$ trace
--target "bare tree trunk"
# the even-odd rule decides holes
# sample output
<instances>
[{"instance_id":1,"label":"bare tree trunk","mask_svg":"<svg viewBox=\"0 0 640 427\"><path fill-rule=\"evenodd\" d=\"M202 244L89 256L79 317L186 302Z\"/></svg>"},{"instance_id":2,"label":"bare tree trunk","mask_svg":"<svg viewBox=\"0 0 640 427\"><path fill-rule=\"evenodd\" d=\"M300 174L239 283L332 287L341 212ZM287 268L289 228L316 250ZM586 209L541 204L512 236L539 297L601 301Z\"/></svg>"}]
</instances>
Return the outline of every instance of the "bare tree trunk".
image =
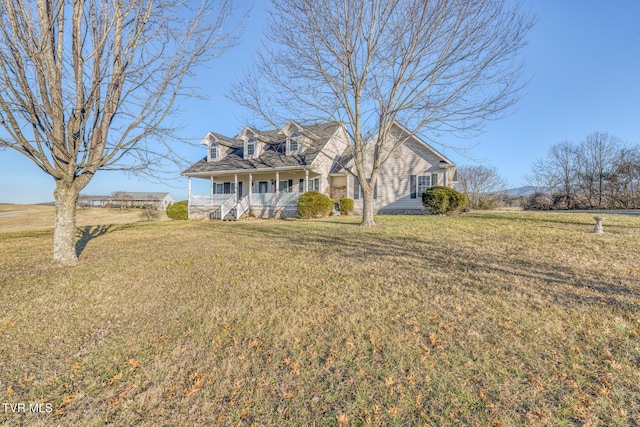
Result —
<instances>
[{"instance_id":1,"label":"bare tree trunk","mask_svg":"<svg viewBox=\"0 0 640 427\"><path fill-rule=\"evenodd\" d=\"M181 162L172 142L182 139L173 134L177 129L165 121L175 110L173 106L178 98L200 95L184 84L196 66L205 64L236 42L225 29L233 9L230 0L203 0L199 6L171 0L139 0L133 1L73 0L1 0L0 8L0 150L8 147L24 155L55 180L56 213L53 258L58 265L76 265L78 261L74 248L76 203L80 192L100 169L122 170L150 175L162 180L163 166Z\"/></svg>"},{"instance_id":2,"label":"bare tree trunk","mask_svg":"<svg viewBox=\"0 0 640 427\"><path fill-rule=\"evenodd\" d=\"M75 241L76 211L76 205L79 195L79 190L72 185L70 186L58 180L54 193L56 208L56 212L54 234L54 241L53 258L54 262L61 266L74 266L78 264L78 259L76 254Z\"/></svg>"},{"instance_id":3,"label":"bare tree trunk","mask_svg":"<svg viewBox=\"0 0 640 427\"><path fill-rule=\"evenodd\" d=\"M362 190L363 194L363 208L361 226L372 226L376 225L374 217L374 207L373 188L371 188L367 191L363 186Z\"/></svg>"}]
</instances>

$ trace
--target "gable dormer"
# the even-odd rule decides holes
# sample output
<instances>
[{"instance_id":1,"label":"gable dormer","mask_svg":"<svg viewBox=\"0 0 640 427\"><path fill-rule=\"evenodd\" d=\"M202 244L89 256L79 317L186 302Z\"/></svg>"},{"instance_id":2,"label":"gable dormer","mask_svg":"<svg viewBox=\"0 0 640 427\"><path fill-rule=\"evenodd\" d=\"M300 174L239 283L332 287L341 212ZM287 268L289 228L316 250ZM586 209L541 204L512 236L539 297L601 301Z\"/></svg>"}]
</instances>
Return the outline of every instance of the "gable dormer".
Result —
<instances>
[{"instance_id":1,"label":"gable dormer","mask_svg":"<svg viewBox=\"0 0 640 427\"><path fill-rule=\"evenodd\" d=\"M244 141L243 154L243 158L246 159L256 158L260 156L264 149L264 142L260 140L260 135L255 131L247 126L236 138Z\"/></svg>"},{"instance_id":2,"label":"gable dormer","mask_svg":"<svg viewBox=\"0 0 640 427\"><path fill-rule=\"evenodd\" d=\"M286 144L286 152L288 155L298 153L302 150L302 135L297 132L293 132L287 139Z\"/></svg>"},{"instance_id":3,"label":"gable dormer","mask_svg":"<svg viewBox=\"0 0 640 427\"><path fill-rule=\"evenodd\" d=\"M207 146L207 162L213 162L221 160L225 158L229 152L236 148L237 143L225 136L211 132L207 132L209 133L201 140L200 144Z\"/></svg>"},{"instance_id":4,"label":"gable dormer","mask_svg":"<svg viewBox=\"0 0 640 427\"><path fill-rule=\"evenodd\" d=\"M209 144L208 156L208 160L209 162L213 162L221 159L222 156L220 144L216 141L213 142Z\"/></svg>"},{"instance_id":5,"label":"gable dormer","mask_svg":"<svg viewBox=\"0 0 640 427\"><path fill-rule=\"evenodd\" d=\"M285 146L285 151L287 155L301 153L308 141L308 138L305 137L303 133L304 131L303 127L291 120L281 131L286 137Z\"/></svg>"},{"instance_id":6,"label":"gable dormer","mask_svg":"<svg viewBox=\"0 0 640 427\"><path fill-rule=\"evenodd\" d=\"M213 162L218 161L226 157L227 152L229 144L229 142L220 138L226 138L215 134L210 131L205 138L200 143L207 146L207 162Z\"/></svg>"}]
</instances>

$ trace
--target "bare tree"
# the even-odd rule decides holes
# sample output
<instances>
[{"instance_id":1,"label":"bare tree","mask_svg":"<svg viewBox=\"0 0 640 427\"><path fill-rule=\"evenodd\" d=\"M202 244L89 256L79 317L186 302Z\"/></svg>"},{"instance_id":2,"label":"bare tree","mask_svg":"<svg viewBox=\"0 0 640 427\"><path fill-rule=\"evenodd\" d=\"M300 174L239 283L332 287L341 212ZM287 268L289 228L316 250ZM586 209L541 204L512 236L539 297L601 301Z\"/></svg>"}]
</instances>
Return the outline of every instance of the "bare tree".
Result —
<instances>
[{"instance_id":1,"label":"bare tree","mask_svg":"<svg viewBox=\"0 0 640 427\"><path fill-rule=\"evenodd\" d=\"M555 202L556 207L559 207L561 203L566 210L575 207L576 201L576 190L579 158L578 147L568 141L564 141L550 147L547 154L546 158L535 161L532 167L531 174L526 177L527 181L535 187L539 191L549 193L552 198Z\"/></svg>"},{"instance_id":2,"label":"bare tree","mask_svg":"<svg viewBox=\"0 0 640 427\"><path fill-rule=\"evenodd\" d=\"M275 125L292 118L300 122L339 120L345 124L350 142L350 163L343 166L358 179L363 195L363 225L375 225L373 206L374 187L381 167L389 157L409 137L389 138L392 124L397 121L408 130L430 140L444 133L470 135L481 129L485 120L500 117L518 98L522 65L516 58L524 45L524 38L534 20L519 7L505 0L273 0L272 22L265 34L266 41L256 65L234 89L232 98L257 113L260 119Z\"/></svg>"},{"instance_id":3,"label":"bare tree","mask_svg":"<svg viewBox=\"0 0 640 427\"><path fill-rule=\"evenodd\" d=\"M638 146L625 146L620 139L604 132L595 132L588 136L578 145L566 141L552 146L549 150L546 157L534 162L531 173L527 178L529 182L541 184L537 190L546 193L550 201L548 209L600 208L610 209L621 208L631 208L640 206L639 194L640 188L640 154Z\"/></svg>"},{"instance_id":4,"label":"bare tree","mask_svg":"<svg viewBox=\"0 0 640 427\"><path fill-rule=\"evenodd\" d=\"M187 0L5 0L0 3L0 130L0 146L14 149L27 157L55 180L56 211L53 258L59 265L75 265L77 261L75 246L75 210L79 192L87 185L98 170L123 168L140 172L150 168L161 154L173 152L167 142L174 129L163 124L173 108L177 98L194 93L183 84L193 68L221 54L233 41L225 27L232 11L229 0L206 0L194 7L195 2Z\"/></svg>"},{"instance_id":5,"label":"bare tree","mask_svg":"<svg viewBox=\"0 0 640 427\"><path fill-rule=\"evenodd\" d=\"M636 146L630 147L623 147L617 151L613 164L607 177L607 205L611 208L635 208L640 207L640 147Z\"/></svg>"},{"instance_id":6,"label":"bare tree","mask_svg":"<svg viewBox=\"0 0 640 427\"><path fill-rule=\"evenodd\" d=\"M457 168L459 185L461 190L467 197L469 203L469 207L473 209L479 209L486 205L486 201L491 199L496 201L497 194L505 190L507 186L506 180L501 176L495 167L478 165L474 166L470 165L462 165Z\"/></svg>"},{"instance_id":7,"label":"bare tree","mask_svg":"<svg viewBox=\"0 0 640 427\"><path fill-rule=\"evenodd\" d=\"M612 171L615 160L622 144L619 139L605 132L594 132L583 141L578 148L578 162L579 167L578 172L580 176L580 186L587 199L588 207L605 208L605 203L607 182L613 171Z\"/></svg>"},{"instance_id":8,"label":"bare tree","mask_svg":"<svg viewBox=\"0 0 640 427\"><path fill-rule=\"evenodd\" d=\"M547 168L553 178L555 191L559 193L560 198L564 201L565 208L570 209L574 206L575 192L574 188L576 183L578 168L578 152L576 147L571 142L564 141L552 146L549 151Z\"/></svg>"}]
</instances>

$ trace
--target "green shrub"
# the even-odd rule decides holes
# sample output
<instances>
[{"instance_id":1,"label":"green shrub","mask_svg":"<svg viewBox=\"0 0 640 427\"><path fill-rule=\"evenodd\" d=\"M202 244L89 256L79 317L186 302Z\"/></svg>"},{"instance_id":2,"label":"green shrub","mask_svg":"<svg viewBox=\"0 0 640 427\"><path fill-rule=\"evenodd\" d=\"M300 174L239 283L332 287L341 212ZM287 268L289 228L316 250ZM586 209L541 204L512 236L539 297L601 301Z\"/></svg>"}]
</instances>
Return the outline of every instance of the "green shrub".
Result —
<instances>
[{"instance_id":1,"label":"green shrub","mask_svg":"<svg viewBox=\"0 0 640 427\"><path fill-rule=\"evenodd\" d=\"M452 214L461 212L465 207L467 200L465 195L449 187L440 186L437 186L426 189L422 196L423 205L434 215Z\"/></svg>"},{"instance_id":2,"label":"green shrub","mask_svg":"<svg viewBox=\"0 0 640 427\"><path fill-rule=\"evenodd\" d=\"M306 219L311 218L319 218L329 216L333 209L334 200L316 191L310 191L303 194L299 197L297 208L299 216Z\"/></svg>"},{"instance_id":3,"label":"green shrub","mask_svg":"<svg viewBox=\"0 0 640 427\"><path fill-rule=\"evenodd\" d=\"M341 215L349 215L354 209L354 200L350 198L340 198L339 200L340 212Z\"/></svg>"},{"instance_id":4,"label":"green shrub","mask_svg":"<svg viewBox=\"0 0 640 427\"><path fill-rule=\"evenodd\" d=\"M188 219L188 201L184 200L172 204L167 206L166 213L169 218L177 220L184 220Z\"/></svg>"},{"instance_id":5,"label":"green shrub","mask_svg":"<svg viewBox=\"0 0 640 427\"><path fill-rule=\"evenodd\" d=\"M443 187L449 194L450 200L448 213L458 213L462 211L466 207L467 201L467 197L463 193L459 192L452 188L448 187Z\"/></svg>"}]
</instances>

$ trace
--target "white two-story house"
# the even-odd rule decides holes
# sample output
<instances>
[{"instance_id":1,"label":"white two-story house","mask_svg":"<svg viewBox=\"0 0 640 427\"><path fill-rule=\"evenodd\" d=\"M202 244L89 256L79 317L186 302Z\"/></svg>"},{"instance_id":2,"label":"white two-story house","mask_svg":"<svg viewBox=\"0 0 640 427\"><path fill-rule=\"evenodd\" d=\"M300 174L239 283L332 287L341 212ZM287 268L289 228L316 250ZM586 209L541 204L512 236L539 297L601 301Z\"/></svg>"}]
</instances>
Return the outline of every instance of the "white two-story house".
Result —
<instances>
[{"instance_id":1,"label":"white two-story house","mask_svg":"<svg viewBox=\"0 0 640 427\"><path fill-rule=\"evenodd\" d=\"M356 212L363 208L359 182L349 171L351 144L344 126L338 122L324 123L304 127L292 121L281 129L262 131L246 127L233 139L210 131L200 143L206 147L207 155L182 173L189 181L189 219L236 219L247 213L260 217L278 217L297 216L297 200L302 193L313 190L323 193L337 201L341 196L354 199ZM406 142L393 152L381 169L374 193L374 208L379 213L425 213L420 196L426 188L437 185L455 185L455 164L398 124L391 130L391 137L406 138ZM191 195L191 178L210 180L210 194Z\"/></svg>"}]
</instances>

